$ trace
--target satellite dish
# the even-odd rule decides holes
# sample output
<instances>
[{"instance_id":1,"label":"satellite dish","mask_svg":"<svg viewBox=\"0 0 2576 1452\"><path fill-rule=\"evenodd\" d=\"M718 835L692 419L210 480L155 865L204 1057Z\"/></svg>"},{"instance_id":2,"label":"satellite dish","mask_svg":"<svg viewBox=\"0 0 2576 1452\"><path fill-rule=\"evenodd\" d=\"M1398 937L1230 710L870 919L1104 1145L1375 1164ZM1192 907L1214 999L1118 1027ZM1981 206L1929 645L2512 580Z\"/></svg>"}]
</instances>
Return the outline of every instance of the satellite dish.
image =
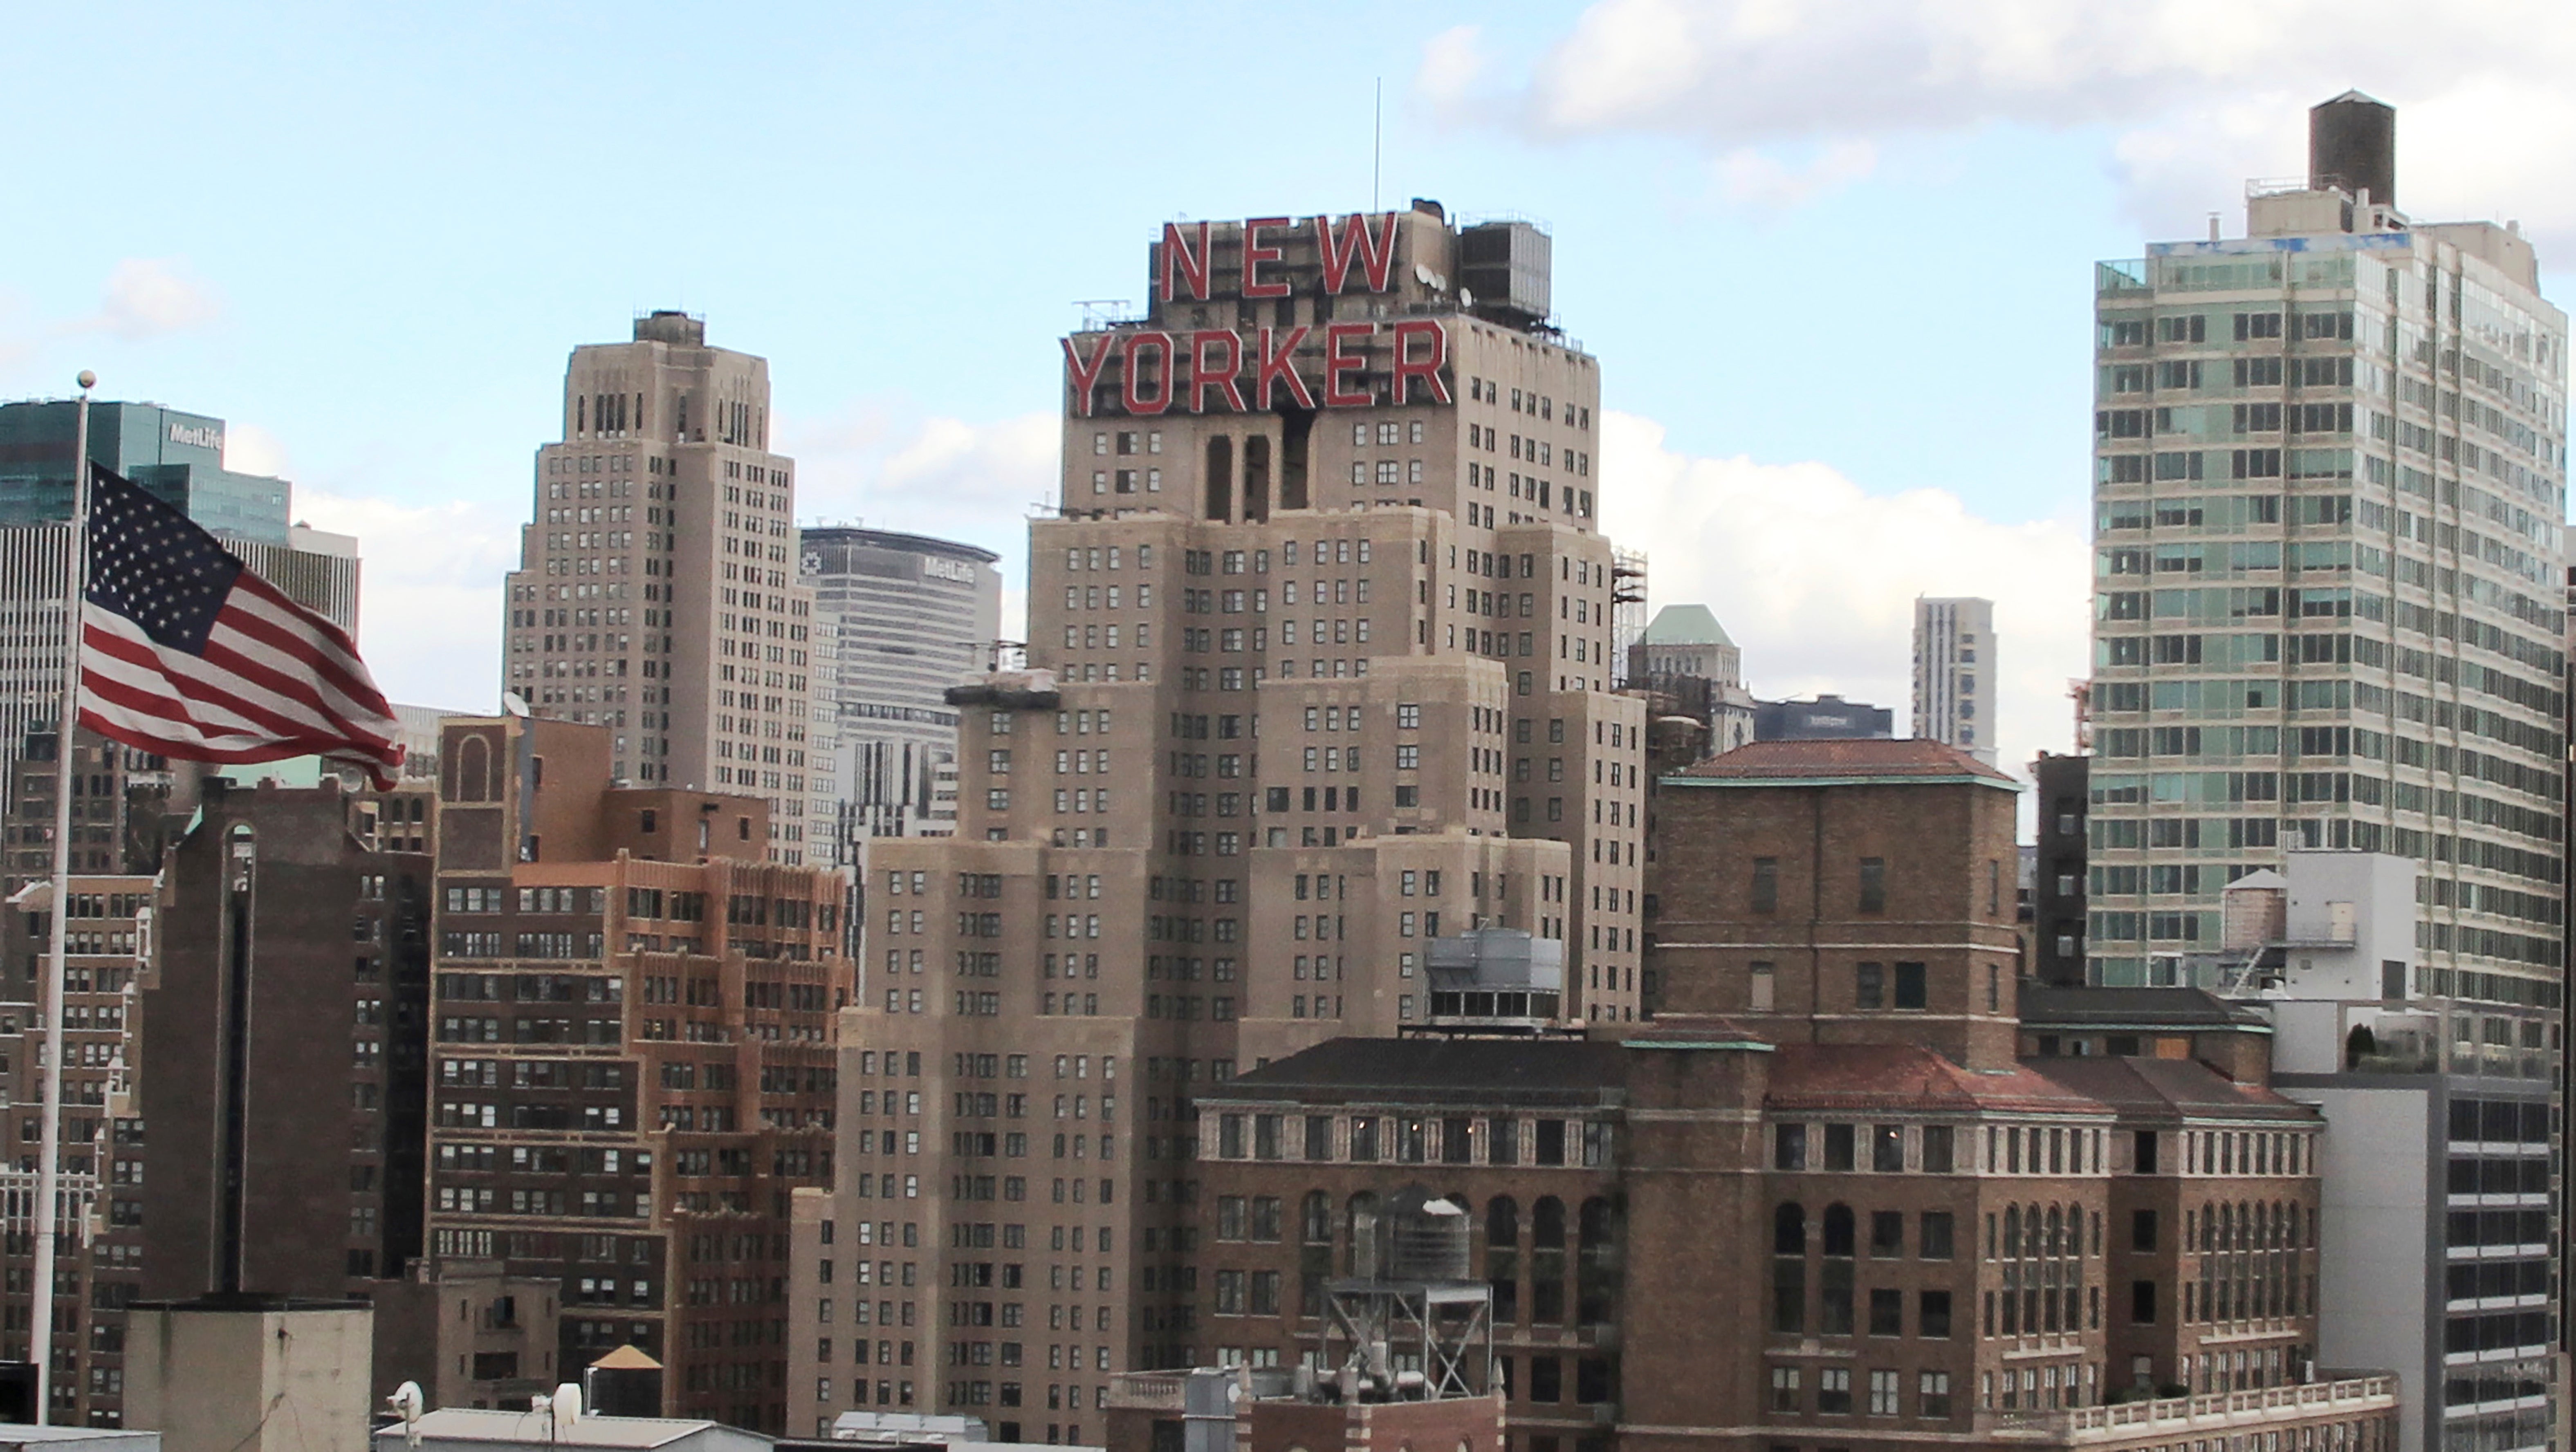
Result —
<instances>
[{"instance_id":1,"label":"satellite dish","mask_svg":"<svg viewBox=\"0 0 2576 1452\"><path fill-rule=\"evenodd\" d=\"M560 1383L549 1400L557 1435L574 1426L580 1419L583 1413L581 1390L575 1383Z\"/></svg>"},{"instance_id":2,"label":"satellite dish","mask_svg":"<svg viewBox=\"0 0 2576 1452\"><path fill-rule=\"evenodd\" d=\"M425 1397L422 1389L416 1381L405 1381L387 1399L389 1406L402 1421L407 1448L418 1449L421 1440L418 1423L424 1409Z\"/></svg>"},{"instance_id":3,"label":"satellite dish","mask_svg":"<svg viewBox=\"0 0 2576 1452\"><path fill-rule=\"evenodd\" d=\"M516 717L525 718L530 715L530 707L524 698L516 692L504 692L501 698L502 707L506 714Z\"/></svg>"}]
</instances>

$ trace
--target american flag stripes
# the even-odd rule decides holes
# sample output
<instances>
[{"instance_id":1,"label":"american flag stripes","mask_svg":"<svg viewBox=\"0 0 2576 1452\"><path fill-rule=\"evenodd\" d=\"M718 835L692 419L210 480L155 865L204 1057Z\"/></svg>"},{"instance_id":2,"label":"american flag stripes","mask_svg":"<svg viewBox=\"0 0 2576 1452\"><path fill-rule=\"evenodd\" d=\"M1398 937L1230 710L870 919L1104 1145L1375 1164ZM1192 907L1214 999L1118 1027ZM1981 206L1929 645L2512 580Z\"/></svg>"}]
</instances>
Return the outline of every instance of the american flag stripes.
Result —
<instances>
[{"instance_id":1,"label":"american flag stripes","mask_svg":"<svg viewBox=\"0 0 2576 1452\"><path fill-rule=\"evenodd\" d=\"M394 718L346 633L263 580L184 514L106 469L93 467L81 657L82 725L135 748L182 760L246 764L312 754L362 767L380 788L391 786L403 755Z\"/></svg>"}]
</instances>

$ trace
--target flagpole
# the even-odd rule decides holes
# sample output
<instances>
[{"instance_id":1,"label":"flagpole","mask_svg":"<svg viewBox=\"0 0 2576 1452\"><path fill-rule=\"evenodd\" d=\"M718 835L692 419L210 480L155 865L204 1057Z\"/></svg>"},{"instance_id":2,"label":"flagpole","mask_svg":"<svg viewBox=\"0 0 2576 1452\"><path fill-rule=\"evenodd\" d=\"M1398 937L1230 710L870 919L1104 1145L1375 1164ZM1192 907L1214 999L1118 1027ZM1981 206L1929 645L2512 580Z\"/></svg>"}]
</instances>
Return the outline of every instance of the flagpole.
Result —
<instances>
[{"instance_id":1,"label":"flagpole","mask_svg":"<svg viewBox=\"0 0 2576 1452\"><path fill-rule=\"evenodd\" d=\"M45 1022L41 1136L35 1204L35 1269L30 1320L31 1356L37 1367L35 1425L51 1424L52 1331L61 1145L64 993L71 862L72 807L81 678L80 655L90 489L87 447L93 373L84 369L77 378L81 391L77 405L72 509L67 544L63 677L58 722L51 922L43 1006Z\"/></svg>"}]
</instances>

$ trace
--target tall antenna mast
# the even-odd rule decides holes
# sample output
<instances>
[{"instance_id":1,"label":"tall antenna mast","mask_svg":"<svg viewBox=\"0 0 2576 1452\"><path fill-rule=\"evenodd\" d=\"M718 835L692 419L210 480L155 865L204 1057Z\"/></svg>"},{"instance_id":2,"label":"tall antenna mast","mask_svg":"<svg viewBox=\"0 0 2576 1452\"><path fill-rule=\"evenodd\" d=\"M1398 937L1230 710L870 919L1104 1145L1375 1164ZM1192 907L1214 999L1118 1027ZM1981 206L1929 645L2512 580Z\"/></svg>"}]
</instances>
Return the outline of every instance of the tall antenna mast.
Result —
<instances>
[{"instance_id":1,"label":"tall antenna mast","mask_svg":"<svg viewBox=\"0 0 2576 1452\"><path fill-rule=\"evenodd\" d=\"M1380 204L1382 141L1382 77L1373 81L1372 182L1371 212L1378 210Z\"/></svg>"}]
</instances>

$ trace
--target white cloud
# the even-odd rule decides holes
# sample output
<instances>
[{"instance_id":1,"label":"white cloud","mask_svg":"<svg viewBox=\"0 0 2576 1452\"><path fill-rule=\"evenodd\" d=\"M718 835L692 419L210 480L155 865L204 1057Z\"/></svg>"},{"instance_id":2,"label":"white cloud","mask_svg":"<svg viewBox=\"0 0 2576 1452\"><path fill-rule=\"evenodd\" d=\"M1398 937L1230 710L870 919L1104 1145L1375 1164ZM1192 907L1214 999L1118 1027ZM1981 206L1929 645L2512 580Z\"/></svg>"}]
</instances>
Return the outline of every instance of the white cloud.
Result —
<instances>
[{"instance_id":1,"label":"white cloud","mask_svg":"<svg viewBox=\"0 0 2576 1452\"><path fill-rule=\"evenodd\" d=\"M380 498L339 495L301 487L293 495L297 520L319 529L358 536L362 561L360 647L381 689L394 701L465 710L492 710L497 699L501 646L502 578L518 559L518 522L489 506L463 501L419 507Z\"/></svg>"},{"instance_id":2,"label":"white cloud","mask_svg":"<svg viewBox=\"0 0 2576 1452\"><path fill-rule=\"evenodd\" d=\"M2124 7L2055 0L1596 0L1518 82L1493 77L1471 100L1456 80L1457 31L1427 45L1416 94L1459 120L1499 118L1549 139L1633 132L1683 136L1728 159L1905 135L1956 135L1994 123L2045 128L2106 127L2114 134L2111 162L2141 223L2165 224L2231 200L2245 177L2303 171L2305 107L2355 85L2400 107L2399 202L2416 216L2491 216L2512 207L2544 237L2576 242L2576 102L2562 82L2576 56L2576 7L2536 0L2495 0L2443 8L2437 25L2400 0L2146 0Z\"/></svg>"},{"instance_id":3,"label":"white cloud","mask_svg":"<svg viewBox=\"0 0 2576 1452\"><path fill-rule=\"evenodd\" d=\"M1717 159L1716 170L1719 182L1731 200L1772 208L1791 208L1868 177L1877 167L1876 147L1864 140L1840 140L1823 145L1804 165L1784 161L1769 152L1753 147L1738 148Z\"/></svg>"},{"instance_id":4,"label":"white cloud","mask_svg":"<svg viewBox=\"0 0 2576 1452\"><path fill-rule=\"evenodd\" d=\"M782 449L797 460L798 514L807 521L862 521L870 527L935 536L978 545L999 552L1006 582L1023 573L1028 517L1055 500L1060 469L1061 420L1046 412L987 422L918 414L898 404L869 400L816 423L783 416L778 433ZM1020 588L1014 583L1005 589L1004 628L1017 629Z\"/></svg>"},{"instance_id":5,"label":"white cloud","mask_svg":"<svg viewBox=\"0 0 2576 1452\"><path fill-rule=\"evenodd\" d=\"M1648 547L1650 605L1705 602L1741 647L1748 688L1769 700L1829 691L1892 709L1900 735L1910 725L1912 612L1917 595L1983 596L1996 603L2001 765L2019 773L2038 750L2071 751L2073 728L2066 682L2087 674L2091 558L2083 528L2072 521L2001 522L1978 517L1955 494L1927 489L1876 495L1827 465L1689 456L1668 449L1662 424L1613 411L1603 417L1604 529L1612 539Z\"/></svg>"},{"instance_id":6,"label":"white cloud","mask_svg":"<svg viewBox=\"0 0 2576 1452\"><path fill-rule=\"evenodd\" d=\"M1461 25L1442 32L1427 41L1414 80L1415 95L1437 116L1454 116L1475 105L1478 89L1490 66L1481 45L1481 29L1473 25Z\"/></svg>"},{"instance_id":7,"label":"white cloud","mask_svg":"<svg viewBox=\"0 0 2576 1452\"><path fill-rule=\"evenodd\" d=\"M77 331L102 331L128 341L142 341L195 329L213 321L221 312L220 301L211 289L191 274L180 260L128 258L116 264L109 277L99 311L75 325Z\"/></svg>"},{"instance_id":8,"label":"white cloud","mask_svg":"<svg viewBox=\"0 0 2576 1452\"><path fill-rule=\"evenodd\" d=\"M283 440L273 433L256 425L227 423L224 439L224 468L238 472L284 478L291 475L292 466Z\"/></svg>"}]
</instances>

